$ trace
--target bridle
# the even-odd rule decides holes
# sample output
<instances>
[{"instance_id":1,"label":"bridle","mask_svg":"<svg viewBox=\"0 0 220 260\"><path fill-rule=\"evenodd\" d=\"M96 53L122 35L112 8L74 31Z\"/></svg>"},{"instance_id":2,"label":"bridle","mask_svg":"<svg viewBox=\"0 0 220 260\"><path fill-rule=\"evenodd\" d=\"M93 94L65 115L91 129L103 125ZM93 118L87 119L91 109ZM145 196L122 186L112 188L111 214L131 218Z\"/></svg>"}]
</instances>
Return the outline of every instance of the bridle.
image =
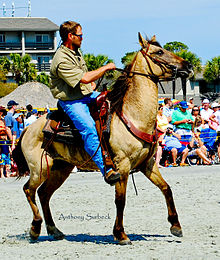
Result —
<instances>
[{"instance_id":1,"label":"bridle","mask_svg":"<svg viewBox=\"0 0 220 260\"><path fill-rule=\"evenodd\" d=\"M150 56L148 53L149 47L150 47L150 43L148 43L146 50L142 49L140 51L145 59L147 63L151 74L143 73L135 71L131 71L123 69L117 68L115 69L118 71L127 73L129 77L133 77L133 75L137 75L144 76L151 79L151 80L157 84L158 83L165 81L172 81L176 79L177 77L177 67L173 65L168 64L167 62L163 61L160 60ZM166 71L166 69L170 69L172 72L172 76L165 79L162 79L158 76L154 74L152 67L150 63L149 59L155 64L160 67L161 71L162 71L162 75L165 75Z\"/></svg>"}]
</instances>

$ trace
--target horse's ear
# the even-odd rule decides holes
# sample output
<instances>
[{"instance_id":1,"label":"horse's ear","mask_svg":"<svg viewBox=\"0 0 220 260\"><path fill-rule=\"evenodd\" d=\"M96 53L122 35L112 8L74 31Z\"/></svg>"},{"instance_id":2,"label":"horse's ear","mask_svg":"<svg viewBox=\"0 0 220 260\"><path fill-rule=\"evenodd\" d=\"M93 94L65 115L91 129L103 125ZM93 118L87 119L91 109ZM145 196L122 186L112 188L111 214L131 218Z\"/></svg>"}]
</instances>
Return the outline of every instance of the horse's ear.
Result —
<instances>
[{"instance_id":1,"label":"horse's ear","mask_svg":"<svg viewBox=\"0 0 220 260\"><path fill-rule=\"evenodd\" d=\"M139 31L138 35L139 39L139 42L142 48L145 48L146 47L148 42L146 42L148 41L144 39L140 33Z\"/></svg>"},{"instance_id":2,"label":"horse's ear","mask_svg":"<svg viewBox=\"0 0 220 260\"><path fill-rule=\"evenodd\" d=\"M151 39L151 42L157 42L155 34Z\"/></svg>"}]
</instances>

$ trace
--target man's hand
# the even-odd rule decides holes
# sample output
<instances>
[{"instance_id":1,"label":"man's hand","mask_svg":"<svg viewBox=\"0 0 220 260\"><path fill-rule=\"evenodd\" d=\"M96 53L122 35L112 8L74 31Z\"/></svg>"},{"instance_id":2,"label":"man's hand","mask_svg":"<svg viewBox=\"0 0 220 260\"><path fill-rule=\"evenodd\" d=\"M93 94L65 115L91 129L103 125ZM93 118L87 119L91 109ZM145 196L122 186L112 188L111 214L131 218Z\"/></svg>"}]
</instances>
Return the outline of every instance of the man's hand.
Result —
<instances>
[{"instance_id":1,"label":"man's hand","mask_svg":"<svg viewBox=\"0 0 220 260\"><path fill-rule=\"evenodd\" d=\"M95 82L91 82L92 89L95 90L96 88L96 83Z\"/></svg>"},{"instance_id":2,"label":"man's hand","mask_svg":"<svg viewBox=\"0 0 220 260\"><path fill-rule=\"evenodd\" d=\"M116 67L114 63L109 63L105 65L106 69L106 71L110 70L114 70Z\"/></svg>"}]
</instances>

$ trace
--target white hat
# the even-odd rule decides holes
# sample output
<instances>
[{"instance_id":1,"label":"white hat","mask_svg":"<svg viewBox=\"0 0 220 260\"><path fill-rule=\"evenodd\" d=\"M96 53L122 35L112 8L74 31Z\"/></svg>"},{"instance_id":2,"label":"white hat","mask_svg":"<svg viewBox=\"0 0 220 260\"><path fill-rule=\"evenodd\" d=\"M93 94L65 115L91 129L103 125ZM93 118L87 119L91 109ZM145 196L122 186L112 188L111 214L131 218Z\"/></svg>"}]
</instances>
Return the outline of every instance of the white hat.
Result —
<instances>
[{"instance_id":1,"label":"white hat","mask_svg":"<svg viewBox=\"0 0 220 260\"><path fill-rule=\"evenodd\" d=\"M218 102L213 102L211 106L213 108L219 107L220 105L220 104L216 103Z\"/></svg>"},{"instance_id":2,"label":"white hat","mask_svg":"<svg viewBox=\"0 0 220 260\"><path fill-rule=\"evenodd\" d=\"M208 99L204 99L202 103L208 103L209 104L210 103Z\"/></svg>"}]
</instances>

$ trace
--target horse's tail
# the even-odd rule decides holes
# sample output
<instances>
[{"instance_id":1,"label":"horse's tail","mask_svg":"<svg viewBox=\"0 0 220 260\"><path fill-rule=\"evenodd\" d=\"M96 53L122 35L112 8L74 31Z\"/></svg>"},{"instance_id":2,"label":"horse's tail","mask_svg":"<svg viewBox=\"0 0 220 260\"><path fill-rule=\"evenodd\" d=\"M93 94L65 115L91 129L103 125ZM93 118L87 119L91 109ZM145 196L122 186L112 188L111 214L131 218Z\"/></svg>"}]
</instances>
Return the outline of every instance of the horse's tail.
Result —
<instances>
[{"instance_id":1,"label":"horse's tail","mask_svg":"<svg viewBox=\"0 0 220 260\"><path fill-rule=\"evenodd\" d=\"M18 178L19 178L30 172L27 162L22 151L21 144L22 139L26 131L26 128L22 133L17 144L15 149L12 151L12 155L13 159L15 162L18 168L19 174Z\"/></svg>"}]
</instances>

